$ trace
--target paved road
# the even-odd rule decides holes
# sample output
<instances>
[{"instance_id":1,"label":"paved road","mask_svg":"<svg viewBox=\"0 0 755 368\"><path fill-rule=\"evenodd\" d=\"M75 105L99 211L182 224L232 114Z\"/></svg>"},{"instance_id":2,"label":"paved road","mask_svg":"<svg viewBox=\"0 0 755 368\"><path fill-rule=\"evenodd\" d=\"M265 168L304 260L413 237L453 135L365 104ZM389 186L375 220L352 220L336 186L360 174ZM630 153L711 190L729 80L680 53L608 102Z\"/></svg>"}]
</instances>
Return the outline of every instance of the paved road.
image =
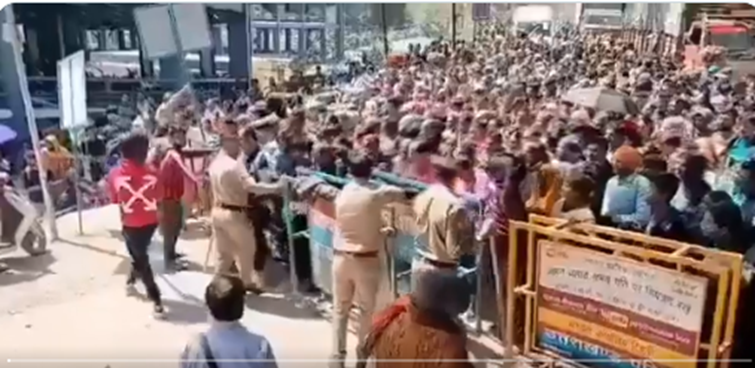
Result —
<instances>
[{"instance_id":1,"label":"paved road","mask_svg":"<svg viewBox=\"0 0 755 368\"><path fill-rule=\"evenodd\" d=\"M200 270L207 248L207 237L193 225L178 245L192 263L192 270L173 274L163 273L160 244L153 244L151 256L169 312L166 321L152 319L150 304L137 298L126 296L124 287L128 258L118 234L117 207L107 207L84 212L84 235L77 235L77 215L72 214L61 217L58 225L62 240L50 246L51 253L32 259L21 253L2 258L12 269L0 276L0 366L22 366L24 360L63 360L92 360L89 364L70 362L66 366L119 367L145 365L128 359L162 360L164 366L176 366L175 359L192 333L207 328L208 316L203 304L203 291L211 276ZM291 299L284 271L273 266L267 280L278 290L270 295L249 298L243 322L250 329L266 336L271 340L282 367L304 366L308 363L323 367L331 345L331 329L326 319L314 308L298 307ZM476 356L482 359L494 357L487 343L474 345ZM350 351L354 349L354 341L350 341Z\"/></svg>"}]
</instances>

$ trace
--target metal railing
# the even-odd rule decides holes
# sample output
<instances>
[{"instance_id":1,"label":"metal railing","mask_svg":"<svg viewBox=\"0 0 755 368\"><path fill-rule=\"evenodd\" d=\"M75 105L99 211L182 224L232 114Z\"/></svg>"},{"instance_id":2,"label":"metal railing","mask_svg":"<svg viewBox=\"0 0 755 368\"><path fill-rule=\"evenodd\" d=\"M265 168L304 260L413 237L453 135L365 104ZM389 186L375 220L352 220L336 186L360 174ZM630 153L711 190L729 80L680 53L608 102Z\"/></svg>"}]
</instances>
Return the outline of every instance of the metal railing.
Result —
<instances>
[{"instance_id":1,"label":"metal railing","mask_svg":"<svg viewBox=\"0 0 755 368\"><path fill-rule=\"evenodd\" d=\"M332 217L334 198L318 196L304 203L292 193L288 193L284 202L284 217L289 249L294 249L294 242L302 237L309 240L313 279L313 283L327 296L333 296L332 266L336 234L335 221ZM388 207L382 214L383 223L382 227L387 234L382 254L384 267L383 287L388 287L391 295L394 299L411 291L412 263L419 256L416 251L422 236L413 228L414 216L409 202L398 202ZM474 288L473 318L464 320L469 328L476 333L482 332L481 310L484 302L482 273L478 271L483 255L481 250L474 255L466 256L458 270L458 276L467 279ZM426 185L386 173L376 172L372 180L376 185L387 184L398 185L410 191L423 190ZM300 168L299 175L320 178L327 185L337 188L344 186L350 180ZM306 214L309 226L305 229L293 229L293 218L302 213ZM289 252L290 269L295 269L293 252ZM297 280L292 276L292 286L297 287ZM487 241L476 248L480 249L487 245Z\"/></svg>"}]
</instances>

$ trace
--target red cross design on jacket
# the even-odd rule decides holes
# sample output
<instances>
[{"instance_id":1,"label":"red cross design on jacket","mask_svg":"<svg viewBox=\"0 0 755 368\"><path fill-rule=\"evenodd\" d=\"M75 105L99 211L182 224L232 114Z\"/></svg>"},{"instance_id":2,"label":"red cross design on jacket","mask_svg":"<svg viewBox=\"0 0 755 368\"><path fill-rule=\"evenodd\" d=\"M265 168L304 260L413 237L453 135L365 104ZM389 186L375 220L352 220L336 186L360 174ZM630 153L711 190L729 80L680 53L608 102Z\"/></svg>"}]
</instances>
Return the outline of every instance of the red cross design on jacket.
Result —
<instances>
[{"instance_id":1,"label":"red cross design on jacket","mask_svg":"<svg viewBox=\"0 0 755 368\"><path fill-rule=\"evenodd\" d=\"M144 210L149 211L157 211L157 200L154 198L148 198L145 194L147 191L155 189L157 181L157 177L153 175L144 175L141 184L138 188L134 188L131 183L131 177L125 176L118 177L114 179L115 189L120 193L127 192L128 194L125 201L119 202L124 213L130 214L134 213L134 206L138 200L143 204Z\"/></svg>"},{"instance_id":2,"label":"red cross design on jacket","mask_svg":"<svg viewBox=\"0 0 755 368\"><path fill-rule=\"evenodd\" d=\"M124 226L131 227L140 227L157 224L157 217L158 201L160 200L159 179L156 172L146 165L134 163L125 160L122 164L111 171L108 180L110 195L113 203L117 203L120 207L121 213L121 219Z\"/></svg>"}]
</instances>

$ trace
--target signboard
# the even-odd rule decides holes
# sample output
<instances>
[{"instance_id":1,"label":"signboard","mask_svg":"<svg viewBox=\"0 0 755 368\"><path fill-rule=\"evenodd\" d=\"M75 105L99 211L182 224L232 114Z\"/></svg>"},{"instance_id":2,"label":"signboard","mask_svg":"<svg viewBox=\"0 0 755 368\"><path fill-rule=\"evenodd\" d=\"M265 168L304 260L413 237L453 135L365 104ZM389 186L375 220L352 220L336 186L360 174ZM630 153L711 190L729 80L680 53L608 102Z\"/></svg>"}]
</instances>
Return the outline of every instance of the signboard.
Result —
<instances>
[{"instance_id":1,"label":"signboard","mask_svg":"<svg viewBox=\"0 0 755 368\"><path fill-rule=\"evenodd\" d=\"M172 26L170 11L170 5L159 5L157 6L151 6L139 7L134 9L134 17L139 33L142 50L149 59L156 59L171 56L177 53L178 51Z\"/></svg>"},{"instance_id":2,"label":"signboard","mask_svg":"<svg viewBox=\"0 0 755 368\"><path fill-rule=\"evenodd\" d=\"M491 13L492 3L472 3L472 17L473 21L486 21L491 20Z\"/></svg>"},{"instance_id":3,"label":"signboard","mask_svg":"<svg viewBox=\"0 0 755 368\"><path fill-rule=\"evenodd\" d=\"M182 3L180 4L172 4L173 15L176 23L176 29L177 35L181 43L181 47L184 52L196 51L212 47L212 39L208 17L205 6L200 3Z\"/></svg>"},{"instance_id":4,"label":"signboard","mask_svg":"<svg viewBox=\"0 0 755 368\"><path fill-rule=\"evenodd\" d=\"M537 313L537 343L540 348L555 352L570 359L581 360L584 365L592 366L626 368L642 365L681 368L696 367L708 279L563 244L542 241L539 246Z\"/></svg>"},{"instance_id":5,"label":"signboard","mask_svg":"<svg viewBox=\"0 0 755 368\"><path fill-rule=\"evenodd\" d=\"M59 61L57 65L60 120L62 128L68 129L86 126L88 124L87 107L86 77L85 72L85 56L84 51L79 51Z\"/></svg>"},{"instance_id":6,"label":"signboard","mask_svg":"<svg viewBox=\"0 0 755 368\"><path fill-rule=\"evenodd\" d=\"M665 33L673 36L677 36L685 30L681 29L683 22L683 16L685 4L683 3L668 3L664 5L666 9L664 20L664 31Z\"/></svg>"},{"instance_id":7,"label":"signboard","mask_svg":"<svg viewBox=\"0 0 755 368\"><path fill-rule=\"evenodd\" d=\"M172 56L180 52L194 51L212 47L212 38L209 23L204 5L197 3L176 4L138 7L134 9L134 17L140 36L143 51L150 60Z\"/></svg>"}]
</instances>

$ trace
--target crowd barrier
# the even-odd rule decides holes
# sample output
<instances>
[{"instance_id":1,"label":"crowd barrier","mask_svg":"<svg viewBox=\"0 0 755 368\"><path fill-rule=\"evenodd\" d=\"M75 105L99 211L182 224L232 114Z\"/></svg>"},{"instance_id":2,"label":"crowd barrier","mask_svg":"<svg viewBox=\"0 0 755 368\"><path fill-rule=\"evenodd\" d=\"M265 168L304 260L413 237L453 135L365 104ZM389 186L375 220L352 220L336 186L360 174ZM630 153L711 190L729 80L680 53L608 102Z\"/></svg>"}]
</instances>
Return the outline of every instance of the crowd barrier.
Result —
<instances>
[{"instance_id":1,"label":"crowd barrier","mask_svg":"<svg viewBox=\"0 0 755 368\"><path fill-rule=\"evenodd\" d=\"M286 218L287 228L291 229L291 220L299 213L306 213L308 228L297 231L289 230L290 239L305 237L309 239L313 282L325 294L332 295L332 264L334 243L339 242L335 222L334 198L330 196L317 196L308 200L306 204L296 200L295 195L290 194ZM411 265L415 256L416 242L420 241L410 200L395 203L386 208L382 214L382 226L391 235L386 237L383 252L383 264L387 274L384 286L389 289L391 300L411 291ZM481 330L480 307L482 303L481 282L477 268L480 256L470 256L462 259L459 271L460 276L468 279L476 288L474 305L475 311L470 327L478 332ZM373 182L377 185L388 184L398 186L409 192L417 193L426 188L425 184L401 178L391 174L378 172L373 177ZM349 182L346 179L308 170L301 170L298 174L318 177L334 188L340 189Z\"/></svg>"},{"instance_id":2,"label":"crowd barrier","mask_svg":"<svg viewBox=\"0 0 755 368\"><path fill-rule=\"evenodd\" d=\"M620 368L656 366L679 368L728 366L733 348L740 293L743 283L743 261L741 255L589 224L573 224L563 220L531 215L528 222L511 221L510 225L505 306L506 350L541 360L578 362L585 366L608 366Z\"/></svg>"}]
</instances>

